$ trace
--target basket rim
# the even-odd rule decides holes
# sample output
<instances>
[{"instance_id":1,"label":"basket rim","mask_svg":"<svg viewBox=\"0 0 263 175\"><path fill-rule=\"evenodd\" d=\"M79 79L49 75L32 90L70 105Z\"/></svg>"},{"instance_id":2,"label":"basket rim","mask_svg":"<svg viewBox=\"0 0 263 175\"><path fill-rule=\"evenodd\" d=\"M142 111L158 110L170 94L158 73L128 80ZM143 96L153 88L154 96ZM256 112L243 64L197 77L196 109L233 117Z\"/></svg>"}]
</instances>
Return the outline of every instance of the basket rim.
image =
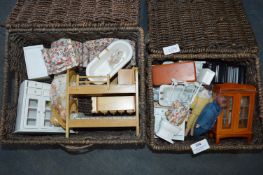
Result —
<instances>
[{"instance_id":1,"label":"basket rim","mask_svg":"<svg viewBox=\"0 0 263 175\"><path fill-rule=\"evenodd\" d=\"M153 61L164 61L164 59L169 60L192 60L196 61L196 59L200 60L204 60L208 58L213 59L224 59L228 60L232 58L237 58L241 60L250 58L256 61L256 70L257 74L256 75L258 80L256 85L257 89L259 105L258 114L260 122L260 125L263 129L263 93L261 88L262 86L260 70L260 62L259 57L255 54L246 53L238 54L214 54L204 53L202 54L184 54L172 55L166 56L162 54L152 54L148 55L147 66L147 72L151 71L150 64L151 66ZM153 87L149 83L146 92L148 97L147 100L147 113L148 117L147 126L147 143L148 147L154 151L161 152L174 152L180 153L184 152L188 153L192 152L191 147L190 149L190 144L181 145L171 144L167 145L155 144L154 129L154 125L153 106L152 97L149 96L153 95L148 92ZM208 152L225 152L242 151L249 152L247 151L263 150L263 143L258 144L250 144L244 145L240 147L233 145L210 145ZM146 80L148 83L151 76L147 76Z\"/></svg>"}]
</instances>

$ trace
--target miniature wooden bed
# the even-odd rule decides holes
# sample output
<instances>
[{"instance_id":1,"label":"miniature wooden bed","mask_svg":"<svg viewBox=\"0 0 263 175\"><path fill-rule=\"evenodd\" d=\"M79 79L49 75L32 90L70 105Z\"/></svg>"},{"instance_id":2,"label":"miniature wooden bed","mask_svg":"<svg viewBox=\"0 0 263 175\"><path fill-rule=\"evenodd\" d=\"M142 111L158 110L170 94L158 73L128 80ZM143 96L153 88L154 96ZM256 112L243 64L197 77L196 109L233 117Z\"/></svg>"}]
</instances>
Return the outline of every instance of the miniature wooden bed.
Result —
<instances>
[{"instance_id":1,"label":"miniature wooden bed","mask_svg":"<svg viewBox=\"0 0 263 175\"><path fill-rule=\"evenodd\" d=\"M110 83L110 79L109 76L81 76L76 73L73 69L67 71L67 117L65 126L66 132L66 137L69 138L69 132L71 128L81 128L112 127L135 127L137 137L139 134L139 111L138 100L139 102L138 95L139 91L138 80L138 72L137 68L134 68L135 80L133 84L124 84L126 85L120 84ZM134 95L135 99L135 111L134 115L120 116L116 116L112 117L103 115L99 116L94 119L94 117L88 117L77 119L70 118L72 113L78 113L78 101L77 96L84 95L93 97L106 95L117 96L127 95L131 95L130 94ZM100 81L107 84L102 84L98 85L93 83L98 83L99 81L93 81L89 80L89 78L93 78L98 80L99 77L102 80L107 80L105 81Z\"/></svg>"}]
</instances>

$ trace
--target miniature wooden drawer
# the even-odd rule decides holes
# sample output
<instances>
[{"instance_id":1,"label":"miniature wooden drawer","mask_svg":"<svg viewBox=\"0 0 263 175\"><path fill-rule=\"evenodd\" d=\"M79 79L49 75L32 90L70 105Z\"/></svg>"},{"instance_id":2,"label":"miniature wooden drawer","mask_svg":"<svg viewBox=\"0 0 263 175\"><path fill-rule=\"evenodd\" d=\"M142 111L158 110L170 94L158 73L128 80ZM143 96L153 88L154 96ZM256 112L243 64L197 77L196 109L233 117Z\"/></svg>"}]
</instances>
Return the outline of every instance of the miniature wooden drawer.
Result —
<instances>
[{"instance_id":1,"label":"miniature wooden drawer","mask_svg":"<svg viewBox=\"0 0 263 175\"><path fill-rule=\"evenodd\" d=\"M111 112L111 111L115 112L122 111L135 112L135 104L136 104L135 100L135 96L117 96L113 97L92 97L92 111L93 113L106 112Z\"/></svg>"}]
</instances>

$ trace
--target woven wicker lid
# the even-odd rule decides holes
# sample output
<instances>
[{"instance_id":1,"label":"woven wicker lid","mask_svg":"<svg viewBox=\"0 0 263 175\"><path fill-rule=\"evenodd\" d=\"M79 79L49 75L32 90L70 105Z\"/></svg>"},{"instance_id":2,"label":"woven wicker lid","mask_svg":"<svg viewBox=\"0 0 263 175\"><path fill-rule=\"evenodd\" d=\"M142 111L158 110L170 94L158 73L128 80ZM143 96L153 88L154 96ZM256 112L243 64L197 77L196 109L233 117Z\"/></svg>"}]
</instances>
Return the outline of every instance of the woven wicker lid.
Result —
<instances>
[{"instance_id":1,"label":"woven wicker lid","mask_svg":"<svg viewBox=\"0 0 263 175\"><path fill-rule=\"evenodd\" d=\"M46 27L48 28L53 27L57 28L62 27L86 27L90 25L107 26L138 26L139 18L140 0L17 0L16 5L8 18L6 22L6 28L21 28Z\"/></svg>"},{"instance_id":2,"label":"woven wicker lid","mask_svg":"<svg viewBox=\"0 0 263 175\"><path fill-rule=\"evenodd\" d=\"M168 46L175 44L179 44L182 53L242 53L246 52L251 53L257 53L258 49L256 41L245 14L241 0L148 0L149 26L149 49L152 54L163 54L162 48Z\"/></svg>"}]
</instances>

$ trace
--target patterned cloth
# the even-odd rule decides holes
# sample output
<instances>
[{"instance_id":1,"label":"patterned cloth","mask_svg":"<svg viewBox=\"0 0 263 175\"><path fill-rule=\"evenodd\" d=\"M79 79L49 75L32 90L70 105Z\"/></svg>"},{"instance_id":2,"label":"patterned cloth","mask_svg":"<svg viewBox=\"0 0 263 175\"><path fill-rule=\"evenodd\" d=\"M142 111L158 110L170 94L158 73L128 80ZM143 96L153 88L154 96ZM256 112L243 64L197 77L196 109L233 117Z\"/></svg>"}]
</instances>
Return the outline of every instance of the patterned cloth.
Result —
<instances>
[{"instance_id":1,"label":"patterned cloth","mask_svg":"<svg viewBox=\"0 0 263 175\"><path fill-rule=\"evenodd\" d=\"M51 88L50 93L52 107L57 110L58 114L60 115L63 120L66 120L66 84L67 76L66 74L62 74L60 75L56 75L53 80L51 84Z\"/></svg>"},{"instance_id":2,"label":"patterned cloth","mask_svg":"<svg viewBox=\"0 0 263 175\"><path fill-rule=\"evenodd\" d=\"M168 110L168 111L165 112L165 115L168 121L173 124L178 126L182 124L186 118L188 114L188 108L183 105L180 101L176 100Z\"/></svg>"},{"instance_id":3,"label":"patterned cloth","mask_svg":"<svg viewBox=\"0 0 263 175\"><path fill-rule=\"evenodd\" d=\"M87 41L83 43L83 67L86 67L88 64L90 62L106 48L114 41L117 39L111 38L101 38L103 39L91 40Z\"/></svg>"},{"instance_id":4,"label":"patterned cloth","mask_svg":"<svg viewBox=\"0 0 263 175\"><path fill-rule=\"evenodd\" d=\"M83 43L83 67L86 67L88 64L90 62L97 56L106 48L113 42L120 39L114 38L101 38L103 39L91 40L87 41ZM134 66L136 65L135 60L135 42L130 40L125 40L128 41L131 45L132 47L134 52L131 61L131 65Z\"/></svg>"},{"instance_id":5,"label":"patterned cloth","mask_svg":"<svg viewBox=\"0 0 263 175\"><path fill-rule=\"evenodd\" d=\"M94 40L90 40L83 43L82 43L68 39L63 38L59 40L52 43L50 49L44 48L42 51L46 65L49 75L62 73L68 69L79 66L86 67L88 64L90 62L114 41L119 40L115 38L105 38ZM135 43L134 41L126 40L127 41L132 45L134 51L132 60L130 65L132 66L136 65L135 58Z\"/></svg>"},{"instance_id":6,"label":"patterned cloth","mask_svg":"<svg viewBox=\"0 0 263 175\"><path fill-rule=\"evenodd\" d=\"M82 43L75 41L70 40L72 39L64 39L64 38L54 42L51 44L51 48L49 49L44 48L42 51L46 65L49 75L53 74L57 74L62 72L68 69L81 65L83 59L82 58Z\"/></svg>"}]
</instances>

